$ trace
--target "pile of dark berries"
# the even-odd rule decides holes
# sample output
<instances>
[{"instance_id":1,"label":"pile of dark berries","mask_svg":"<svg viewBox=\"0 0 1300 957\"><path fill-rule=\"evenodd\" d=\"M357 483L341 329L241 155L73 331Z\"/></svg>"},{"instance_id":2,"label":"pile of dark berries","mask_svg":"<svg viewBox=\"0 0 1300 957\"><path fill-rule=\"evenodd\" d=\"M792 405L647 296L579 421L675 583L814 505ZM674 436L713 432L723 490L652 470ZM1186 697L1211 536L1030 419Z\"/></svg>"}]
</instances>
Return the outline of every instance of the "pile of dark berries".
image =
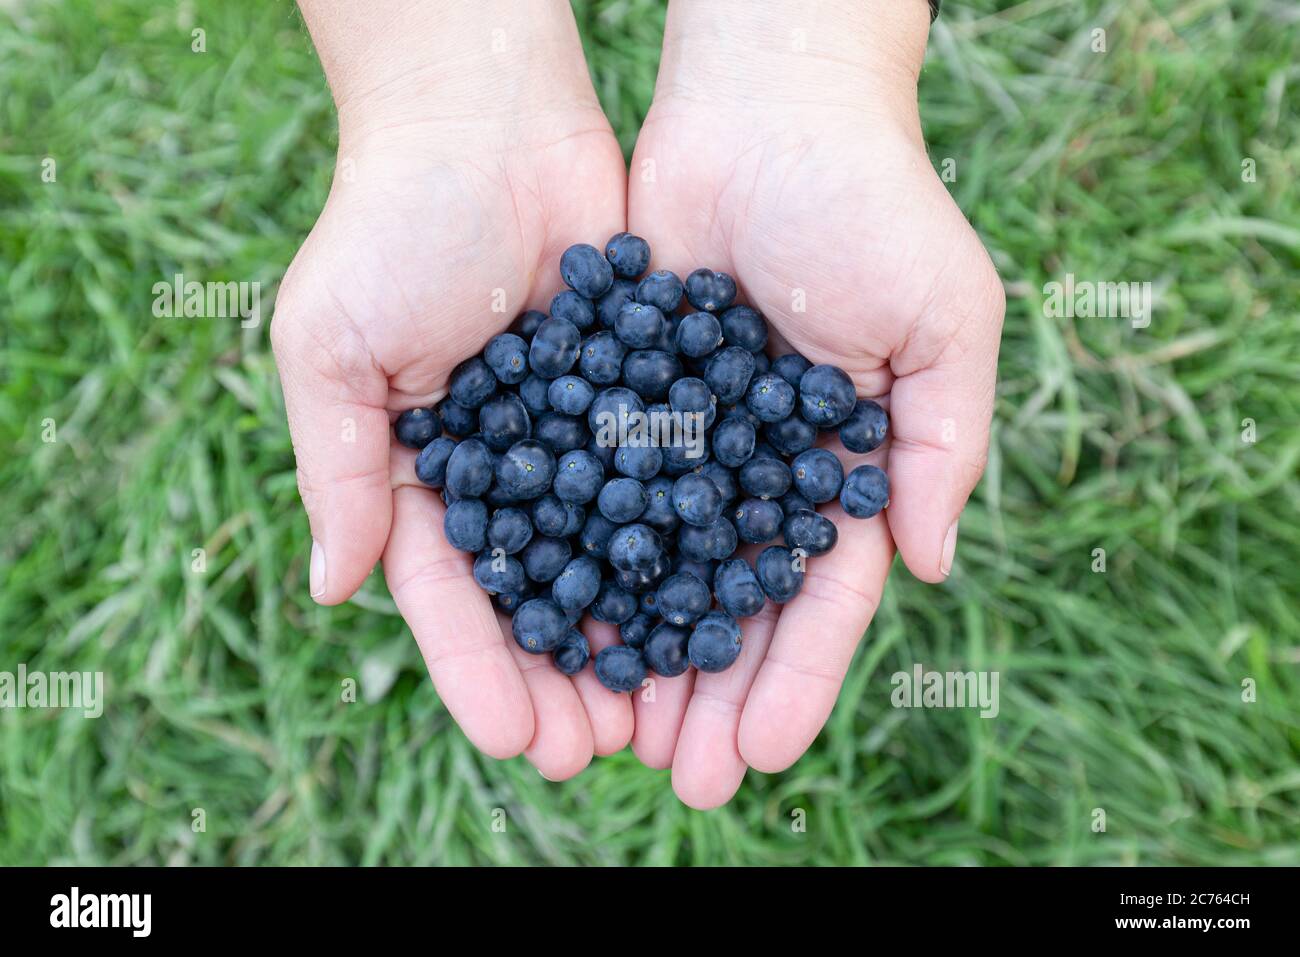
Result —
<instances>
[{"instance_id":1,"label":"pile of dark berries","mask_svg":"<svg viewBox=\"0 0 1300 957\"><path fill-rule=\"evenodd\" d=\"M635 690L650 670L671 678L694 666L703 672L721 672L736 661L743 643L738 619L756 614L767 600L786 603L801 590L806 557L828 553L837 543L837 528L815 508L837 497L849 516L868 519L888 505L889 487L885 472L866 464L845 475L835 454L814 445L819 433L836 429L843 447L858 454L877 448L886 438L889 418L876 402L858 398L844 371L791 354L768 358L766 321L754 308L734 304L736 283L724 273L699 268L683 280L668 270L646 273L651 249L642 238L620 232L600 250L575 244L560 259L565 290L553 298L548 314L530 310L452 372L448 397L435 409L413 409L400 414L394 429L400 443L420 450L414 469L421 482L444 491L446 537L454 547L474 555L473 576L511 618L514 639L529 654L551 653L560 672L576 675L591 659L588 642L575 626L584 613L619 627L622 643L600 651L593 666L600 683L616 693ZM606 430L605 423L636 421L694 422L697 432ZM753 564L734 554L741 543L768 544Z\"/></svg>"}]
</instances>

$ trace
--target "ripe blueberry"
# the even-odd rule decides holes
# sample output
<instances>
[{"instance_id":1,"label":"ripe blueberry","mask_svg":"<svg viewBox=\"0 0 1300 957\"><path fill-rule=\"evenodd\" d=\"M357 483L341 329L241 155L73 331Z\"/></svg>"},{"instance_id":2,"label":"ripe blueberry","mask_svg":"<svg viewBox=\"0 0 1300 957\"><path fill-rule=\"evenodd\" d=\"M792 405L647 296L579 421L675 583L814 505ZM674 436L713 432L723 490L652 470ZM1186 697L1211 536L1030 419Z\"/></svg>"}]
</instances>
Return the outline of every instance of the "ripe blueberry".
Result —
<instances>
[{"instance_id":1,"label":"ripe blueberry","mask_svg":"<svg viewBox=\"0 0 1300 957\"><path fill-rule=\"evenodd\" d=\"M799 454L791 463L790 468L794 487L802 494L816 504L827 503L837 496L843 483L843 469L837 457L827 449L813 448Z\"/></svg>"},{"instance_id":2,"label":"ripe blueberry","mask_svg":"<svg viewBox=\"0 0 1300 957\"><path fill-rule=\"evenodd\" d=\"M567 248L561 257L560 264L561 279L572 289L588 299L597 299L606 293L612 285L614 276L613 269L609 262L599 251L589 244L576 244Z\"/></svg>"},{"instance_id":3,"label":"ripe blueberry","mask_svg":"<svg viewBox=\"0 0 1300 957\"><path fill-rule=\"evenodd\" d=\"M605 255L617 276L630 279L640 276L648 267L651 254L650 246L644 239L626 232L621 232L612 236L605 246Z\"/></svg>"},{"instance_id":4,"label":"ripe blueberry","mask_svg":"<svg viewBox=\"0 0 1300 957\"><path fill-rule=\"evenodd\" d=\"M564 290L555 296L550 303L549 312L551 317L564 319L570 322L581 331L589 330L594 324L596 316L595 305L591 300L572 290Z\"/></svg>"},{"instance_id":5,"label":"ripe blueberry","mask_svg":"<svg viewBox=\"0 0 1300 957\"><path fill-rule=\"evenodd\" d=\"M636 288L635 295L636 301L656 307L666 316L676 310L682 298L684 290L682 282L673 272L666 270L658 270L647 275L641 279Z\"/></svg>"},{"instance_id":6,"label":"ripe blueberry","mask_svg":"<svg viewBox=\"0 0 1300 957\"><path fill-rule=\"evenodd\" d=\"M527 653L540 654L552 651L557 647L569 630L569 623L563 610L548 598L535 598L520 604L512 619L512 634L518 645Z\"/></svg>"},{"instance_id":7,"label":"ripe blueberry","mask_svg":"<svg viewBox=\"0 0 1300 957\"><path fill-rule=\"evenodd\" d=\"M837 367L823 364L811 367L801 377L799 387L800 413L810 423L819 427L830 427L838 425L850 416L857 401L852 381L845 372Z\"/></svg>"},{"instance_id":8,"label":"ripe blueberry","mask_svg":"<svg viewBox=\"0 0 1300 957\"><path fill-rule=\"evenodd\" d=\"M865 519L874 516L889 504L889 481L885 472L873 465L861 465L851 471L844 481L840 496L840 503L846 513L855 518Z\"/></svg>"},{"instance_id":9,"label":"ripe blueberry","mask_svg":"<svg viewBox=\"0 0 1300 957\"><path fill-rule=\"evenodd\" d=\"M601 578L601 568L596 560L586 555L579 555L568 562L562 571L554 580L552 586L552 597L556 604L567 611L584 609L594 601L600 588Z\"/></svg>"},{"instance_id":10,"label":"ripe blueberry","mask_svg":"<svg viewBox=\"0 0 1300 957\"><path fill-rule=\"evenodd\" d=\"M722 313L720 321L726 344L744 348L753 353L760 353L766 345L768 337L767 325L760 313L749 306L740 305L729 308Z\"/></svg>"},{"instance_id":11,"label":"ripe blueberry","mask_svg":"<svg viewBox=\"0 0 1300 957\"><path fill-rule=\"evenodd\" d=\"M869 399L858 399L849 417L839 427L839 437L844 447L851 452L864 453L872 451L884 442L888 433L888 415L880 405Z\"/></svg>"},{"instance_id":12,"label":"ripe blueberry","mask_svg":"<svg viewBox=\"0 0 1300 957\"><path fill-rule=\"evenodd\" d=\"M730 616L720 612L711 612L697 622L688 643L688 659L700 672L711 673L721 672L731 666L740 654L742 642L740 625Z\"/></svg>"},{"instance_id":13,"label":"ripe blueberry","mask_svg":"<svg viewBox=\"0 0 1300 957\"><path fill-rule=\"evenodd\" d=\"M697 309L713 312L726 309L734 301L737 291L734 279L726 273L717 272L701 267L689 274L684 284L685 295L692 306Z\"/></svg>"},{"instance_id":14,"label":"ripe blueberry","mask_svg":"<svg viewBox=\"0 0 1300 957\"><path fill-rule=\"evenodd\" d=\"M615 645L602 649L595 658L595 672L598 679L603 686L614 692L631 692L640 687L646 676L646 668L640 653L632 648Z\"/></svg>"},{"instance_id":15,"label":"ripe blueberry","mask_svg":"<svg viewBox=\"0 0 1300 957\"><path fill-rule=\"evenodd\" d=\"M584 449L576 449L565 453L559 458L553 483L554 494L562 501L580 505L589 502L597 496L604 482L604 471L599 461L589 452Z\"/></svg>"},{"instance_id":16,"label":"ripe blueberry","mask_svg":"<svg viewBox=\"0 0 1300 957\"><path fill-rule=\"evenodd\" d=\"M528 578L535 582L543 584L553 581L563 570L571 558L572 550L567 540L536 534L520 554L520 560Z\"/></svg>"},{"instance_id":17,"label":"ripe blueberry","mask_svg":"<svg viewBox=\"0 0 1300 957\"><path fill-rule=\"evenodd\" d=\"M712 598L709 587L704 581L689 572L678 572L667 577L658 587L656 594L656 604L659 614L667 621L676 625L690 625L709 610Z\"/></svg>"},{"instance_id":18,"label":"ripe blueberry","mask_svg":"<svg viewBox=\"0 0 1300 957\"><path fill-rule=\"evenodd\" d=\"M399 443L410 448L420 450L424 448L440 436L442 430L440 420L434 410L427 408L417 408L404 411L398 417L394 426L395 435Z\"/></svg>"},{"instance_id":19,"label":"ripe blueberry","mask_svg":"<svg viewBox=\"0 0 1300 957\"><path fill-rule=\"evenodd\" d=\"M645 664L652 670L663 677L668 678L679 676L687 670L690 664L687 651L691 633L690 629L665 621L657 625L647 637L642 653Z\"/></svg>"},{"instance_id":20,"label":"ripe blueberry","mask_svg":"<svg viewBox=\"0 0 1300 957\"><path fill-rule=\"evenodd\" d=\"M454 498L470 498L479 496L486 492L492 483L494 462L492 454L484 443L476 439L469 438L458 443L448 459L445 476L445 487Z\"/></svg>"},{"instance_id":21,"label":"ripe blueberry","mask_svg":"<svg viewBox=\"0 0 1300 957\"><path fill-rule=\"evenodd\" d=\"M837 543L838 533L835 524L829 519L810 509L801 509L788 514L783 522L782 529L785 544L792 549L801 549L810 556L817 556L831 551Z\"/></svg>"},{"instance_id":22,"label":"ripe blueberry","mask_svg":"<svg viewBox=\"0 0 1300 957\"><path fill-rule=\"evenodd\" d=\"M473 356L463 361L453 369L449 382L450 395L453 401L469 409L478 409L496 391L498 380L489 365L480 356Z\"/></svg>"},{"instance_id":23,"label":"ripe blueberry","mask_svg":"<svg viewBox=\"0 0 1300 957\"><path fill-rule=\"evenodd\" d=\"M569 371L577 360L581 336L577 327L567 320L560 318L548 318L539 327L531 342L529 354L529 366L532 372L545 379L555 379Z\"/></svg>"},{"instance_id":24,"label":"ripe blueberry","mask_svg":"<svg viewBox=\"0 0 1300 957\"><path fill-rule=\"evenodd\" d=\"M713 525L721 515L724 504L721 491L713 480L701 474L692 471L678 478L674 484L672 495L674 508L681 519L685 522L698 527L705 527Z\"/></svg>"},{"instance_id":25,"label":"ripe blueberry","mask_svg":"<svg viewBox=\"0 0 1300 957\"><path fill-rule=\"evenodd\" d=\"M774 602L785 603L793 599L801 589L804 577L803 560L795 557L789 549L779 546L769 546L762 551L758 557L756 564L757 577L766 595Z\"/></svg>"},{"instance_id":26,"label":"ripe blueberry","mask_svg":"<svg viewBox=\"0 0 1300 957\"><path fill-rule=\"evenodd\" d=\"M752 498L744 500L732 509L731 517L741 541L753 544L761 544L773 540L781 530L784 514L780 506L776 501Z\"/></svg>"},{"instance_id":27,"label":"ripe blueberry","mask_svg":"<svg viewBox=\"0 0 1300 957\"><path fill-rule=\"evenodd\" d=\"M502 333L490 339L484 349L483 358L499 382L509 385L521 383L529 375L528 360L529 345L520 336L510 333Z\"/></svg>"},{"instance_id":28,"label":"ripe blueberry","mask_svg":"<svg viewBox=\"0 0 1300 957\"><path fill-rule=\"evenodd\" d=\"M625 477L618 477L607 482L600 491L597 500L597 506L603 516L617 524L626 524L640 517L648 505L648 497L645 487L636 479Z\"/></svg>"},{"instance_id":29,"label":"ripe blueberry","mask_svg":"<svg viewBox=\"0 0 1300 957\"><path fill-rule=\"evenodd\" d=\"M532 538L534 530L533 524L528 513L516 507L506 507L494 512L488 524L487 539L489 546L494 549L502 549L506 555L514 555L523 549Z\"/></svg>"},{"instance_id":30,"label":"ripe blueberry","mask_svg":"<svg viewBox=\"0 0 1300 957\"><path fill-rule=\"evenodd\" d=\"M495 475L497 480L505 490L521 499L535 499L549 489L556 472L556 459L548 448L539 442L530 439L515 443L501 457L496 465Z\"/></svg>"},{"instance_id":31,"label":"ripe blueberry","mask_svg":"<svg viewBox=\"0 0 1300 957\"><path fill-rule=\"evenodd\" d=\"M578 629L570 628L553 652L553 659L557 670L570 677L577 675L586 665L590 659L590 647L586 638Z\"/></svg>"},{"instance_id":32,"label":"ripe blueberry","mask_svg":"<svg viewBox=\"0 0 1300 957\"><path fill-rule=\"evenodd\" d=\"M773 423L788 418L794 410L796 402L796 392L794 387L776 373L768 372L753 376L745 397L746 406L762 423Z\"/></svg>"},{"instance_id":33,"label":"ripe blueberry","mask_svg":"<svg viewBox=\"0 0 1300 957\"><path fill-rule=\"evenodd\" d=\"M441 437L434 440L424 447L416 458L415 473L420 482L435 488L441 488L445 483L447 463L457 444L453 439Z\"/></svg>"},{"instance_id":34,"label":"ripe blueberry","mask_svg":"<svg viewBox=\"0 0 1300 957\"><path fill-rule=\"evenodd\" d=\"M477 499L467 498L454 501L448 506L444 516L444 534L449 544L461 551L478 553L486 547L487 541L488 514L486 505Z\"/></svg>"},{"instance_id":35,"label":"ripe blueberry","mask_svg":"<svg viewBox=\"0 0 1300 957\"><path fill-rule=\"evenodd\" d=\"M674 338L678 350L688 357L699 358L709 355L723 343L723 333L719 319L709 312L700 311L685 315L677 327Z\"/></svg>"},{"instance_id":36,"label":"ripe blueberry","mask_svg":"<svg viewBox=\"0 0 1300 957\"><path fill-rule=\"evenodd\" d=\"M749 617L757 614L765 604L766 597L757 577L749 563L743 559L736 558L721 562L716 569L713 585L714 593L719 603L727 614L735 618Z\"/></svg>"}]
</instances>

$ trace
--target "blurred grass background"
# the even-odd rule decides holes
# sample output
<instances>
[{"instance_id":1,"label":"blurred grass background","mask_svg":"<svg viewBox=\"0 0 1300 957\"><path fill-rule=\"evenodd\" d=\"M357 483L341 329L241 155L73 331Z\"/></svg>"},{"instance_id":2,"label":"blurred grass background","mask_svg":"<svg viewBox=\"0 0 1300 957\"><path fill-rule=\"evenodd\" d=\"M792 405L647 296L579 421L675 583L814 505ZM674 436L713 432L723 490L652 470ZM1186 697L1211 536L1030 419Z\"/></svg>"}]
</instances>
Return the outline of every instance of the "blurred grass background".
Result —
<instances>
[{"instance_id":1,"label":"blurred grass background","mask_svg":"<svg viewBox=\"0 0 1300 957\"><path fill-rule=\"evenodd\" d=\"M920 92L933 161L956 160L952 191L991 249L1010 293L990 468L964 520L958 568L944 587L921 586L899 564L829 724L809 754L784 775L750 775L730 806L704 815L679 805L667 779L623 752L562 785L547 784L521 759L500 764L478 756L446 716L378 576L351 605L324 611L306 597L307 534L265 324L153 318L151 285L178 272L208 280L277 282L322 205L332 175L335 126L327 90L298 14L286 0L156 3L139 0L8 0L0 4L0 425L0 669L104 670L109 707L98 721L73 712L0 710L0 863L525 863L1300 864L1300 206L1295 185L1300 169L1300 14L1290 0L950 1L934 33ZM652 93L664 10L654 0L575 3L597 89L628 152ZM1000 670L1001 715L891 709L889 676L918 662L936 670ZM1152 324L1044 318L1042 285L1072 272L1081 279L1153 281L1158 292ZM361 701L341 704L340 681L359 679ZM192 549L206 549L207 573L191 573ZM206 30L207 53L190 52L194 27ZM57 182L41 181L44 158L56 159ZM42 420L56 422L57 442L41 442ZM1256 683L1258 701L1242 702L1242 679ZM506 809L508 830L493 832L494 808ZM1093 808L1105 809L1106 832L1093 833ZM1106 549L1106 572L1092 572L1096 548Z\"/></svg>"}]
</instances>

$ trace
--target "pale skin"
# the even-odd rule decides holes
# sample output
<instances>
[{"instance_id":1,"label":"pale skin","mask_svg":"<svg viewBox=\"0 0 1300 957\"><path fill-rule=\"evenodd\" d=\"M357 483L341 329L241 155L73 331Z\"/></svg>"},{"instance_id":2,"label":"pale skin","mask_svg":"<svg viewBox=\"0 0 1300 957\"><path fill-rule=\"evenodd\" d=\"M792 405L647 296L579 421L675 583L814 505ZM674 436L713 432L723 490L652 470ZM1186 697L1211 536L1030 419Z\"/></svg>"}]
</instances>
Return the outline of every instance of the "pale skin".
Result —
<instances>
[{"instance_id":1,"label":"pale skin","mask_svg":"<svg viewBox=\"0 0 1300 957\"><path fill-rule=\"evenodd\" d=\"M630 177L591 87L570 10L562 2L425 3L300 0L340 112L340 167L324 211L284 279L272 331L313 539L310 586L314 600L333 605L350 598L378 559L440 695L473 744L496 758L524 754L547 779L564 779L629 744L650 767L671 767L675 792L695 808L729 801L749 767L773 773L794 764L826 722L853 654L877 606L896 549L915 577L940 583L953 568L958 518L984 466L1004 299L1001 285L981 244L933 171L920 136L915 89L930 18L924 0L793 4L730 0L672 0L654 104L638 139ZM841 531L836 550L811 561L801 595L743 622L745 651L727 673L657 680L653 701L601 689L589 669L573 681L514 646L507 622L472 581L468 558L442 540L442 501L413 480L413 453L390 442L395 412L442 398L451 369L526 308L544 308L558 288L558 256L571 242L599 242L623 228L645 237L654 249L653 266L685 274L700 264L731 273L784 345L849 372L860 395L878 397L892 412L892 438L885 448L857 457L828 442L848 468L864 460L888 469L893 491L889 509L863 522L824 506ZM612 628L587 620L582 625L595 651L616 639Z\"/></svg>"}]
</instances>

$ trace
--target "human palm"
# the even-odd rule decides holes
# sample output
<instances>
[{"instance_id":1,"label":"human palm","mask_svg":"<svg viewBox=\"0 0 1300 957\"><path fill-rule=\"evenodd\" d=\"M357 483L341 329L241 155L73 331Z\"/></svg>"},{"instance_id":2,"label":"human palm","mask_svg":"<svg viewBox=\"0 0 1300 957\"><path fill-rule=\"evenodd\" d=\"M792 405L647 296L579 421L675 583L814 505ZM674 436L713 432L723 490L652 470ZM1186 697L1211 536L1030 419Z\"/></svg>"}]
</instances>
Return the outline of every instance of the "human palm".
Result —
<instances>
[{"instance_id":1,"label":"human palm","mask_svg":"<svg viewBox=\"0 0 1300 957\"><path fill-rule=\"evenodd\" d=\"M624 227L625 171L618 145L593 98L505 128L443 130L431 122L388 128L340 145L340 170L323 213L284 279L272 332L298 464L300 490L313 526L312 594L325 605L348 599L382 555L388 587L417 640L442 699L473 743L492 756L507 757L522 752L549 778L568 777L586 765L593 754L620 750L632 733L631 703L600 688L590 670L574 681L517 648L487 595L476 587L468 558L448 545L442 533L443 504L436 493L414 482L413 452L390 441L390 424L399 410L432 404L446 394L449 373L525 308L545 308L554 291L559 255L569 244L608 236ZM606 630L594 629L595 648L612 639Z\"/></svg>"},{"instance_id":2,"label":"human palm","mask_svg":"<svg viewBox=\"0 0 1300 957\"><path fill-rule=\"evenodd\" d=\"M896 545L913 574L927 581L941 581L950 571L957 516L983 468L1003 302L1001 287L983 248L929 165L917 124L884 122L859 112L827 107L724 109L706 98L668 96L657 99L638 140L629 195L629 230L650 240L657 267L684 272L702 265L734 275L742 298L762 311L776 334L768 352L798 351L815 363L837 364L853 378L859 395L874 397L891 410L891 441L863 457L846 453L833 435L819 443L838 453L847 469L867 461L888 470L893 497L887 511L865 522L847 517L835 502L824 509L841 531L835 551L810 561L802 591L792 602L742 622L745 646L737 665L722 674L692 674L659 683L653 701L637 699L634 748L648 765L673 768L674 787L687 803L705 808L728 801L748 766L764 771L783 770L803 753L827 719L858 642L877 607Z\"/></svg>"}]
</instances>

